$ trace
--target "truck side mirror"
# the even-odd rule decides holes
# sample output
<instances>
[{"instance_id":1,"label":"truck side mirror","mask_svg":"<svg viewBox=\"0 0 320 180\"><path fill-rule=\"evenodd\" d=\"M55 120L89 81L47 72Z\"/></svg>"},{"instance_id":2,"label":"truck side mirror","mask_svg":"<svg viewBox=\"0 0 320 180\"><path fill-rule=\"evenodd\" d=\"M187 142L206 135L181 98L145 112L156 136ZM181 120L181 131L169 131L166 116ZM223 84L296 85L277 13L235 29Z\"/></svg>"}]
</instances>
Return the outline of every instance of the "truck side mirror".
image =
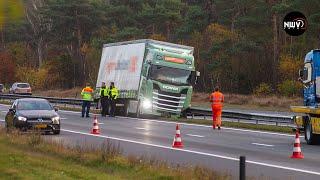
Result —
<instances>
[{"instance_id":1,"label":"truck side mirror","mask_svg":"<svg viewBox=\"0 0 320 180\"><path fill-rule=\"evenodd\" d=\"M302 78L304 74L304 71L300 69L299 72L299 77Z\"/></svg>"},{"instance_id":2,"label":"truck side mirror","mask_svg":"<svg viewBox=\"0 0 320 180\"><path fill-rule=\"evenodd\" d=\"M200 76L200 72L198 71L196 71L196 75L194 84L196 85L198 81L198 79Z\"/></svg>"},{"instance_id":3,"label":"truck side mirror","mask_svg":"<svg viewBox=\"0 0 320 180\"><path fill-rule=\"evenodd\" d=\"M147 66L146 71L146 79L149 80L150 79L151 69L152 68L151 63Z\"/></svg>"}]
</instances>

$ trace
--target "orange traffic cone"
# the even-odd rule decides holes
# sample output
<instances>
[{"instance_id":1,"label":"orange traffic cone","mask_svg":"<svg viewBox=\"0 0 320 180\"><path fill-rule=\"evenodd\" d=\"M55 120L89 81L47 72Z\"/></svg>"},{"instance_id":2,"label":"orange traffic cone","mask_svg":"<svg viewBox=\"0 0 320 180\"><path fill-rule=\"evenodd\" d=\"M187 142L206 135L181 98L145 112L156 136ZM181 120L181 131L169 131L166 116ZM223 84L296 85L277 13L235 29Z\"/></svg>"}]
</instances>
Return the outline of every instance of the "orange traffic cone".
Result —
<instances>
[{"instance_id":1,"label":"orange traffic cone","mask_svg":"<svg viewBox=\"0 0 320 180\"><path fill-rule=\"evenodd\" d=\"M96 115L94 116L93 127L91 133L92 134L100 134L100 132L98 124L97 116Z\"/></svg>"},{"instance_id":2,"label":"orange traffic cone","mask_svg":"<svg viewBox=\"0 0 320 180\"><path fill-rule=\"evenodd\" d=\"M295 141L293 149L293 153L291 157L292 158L299 159L303 159L304 157L301 151L300 141L299 134L299 130L297 130L296 133Z\"/></svg>"},{"instance_id":3,"label":"orange traffic cone","mask_svg":"<svg viewBox=\"0 0 320 180\"><path fill-rule=\"evenodd\" d=\"M176 128L176 134L173 141L172 147L175 148L183 148L183 145L180 133L179 123L178 125L177 123Z\"/></svg>"}]
</instances>

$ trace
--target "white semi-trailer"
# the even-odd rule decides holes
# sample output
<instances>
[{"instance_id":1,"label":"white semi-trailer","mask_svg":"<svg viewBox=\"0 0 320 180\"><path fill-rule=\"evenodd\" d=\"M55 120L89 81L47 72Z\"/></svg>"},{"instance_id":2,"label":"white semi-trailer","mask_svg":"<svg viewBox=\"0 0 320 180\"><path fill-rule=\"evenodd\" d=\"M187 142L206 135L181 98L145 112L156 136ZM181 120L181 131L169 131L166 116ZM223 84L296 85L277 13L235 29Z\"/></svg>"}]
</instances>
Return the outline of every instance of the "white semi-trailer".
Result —
<instances>
[{"instance_id":1,"label":"white semi-trailer","mask_svg":"<svg viewBox=\"0 0 320 180\"><path fill-rule=\"evenodd\" d=\"M132 114L138 116L142 114L151 114L155 115L172 114L181 115L190 105L193 88L198 74L195 70L193 52L193 47L146 39L139 40L106 44L103 47L99 71L96 86L98 90L103 81L109 86L110 82L115 82L115 85L120 91L119 99L117 103L120 107L121 112L125 115Z\"/></svg>"}]
</instances>

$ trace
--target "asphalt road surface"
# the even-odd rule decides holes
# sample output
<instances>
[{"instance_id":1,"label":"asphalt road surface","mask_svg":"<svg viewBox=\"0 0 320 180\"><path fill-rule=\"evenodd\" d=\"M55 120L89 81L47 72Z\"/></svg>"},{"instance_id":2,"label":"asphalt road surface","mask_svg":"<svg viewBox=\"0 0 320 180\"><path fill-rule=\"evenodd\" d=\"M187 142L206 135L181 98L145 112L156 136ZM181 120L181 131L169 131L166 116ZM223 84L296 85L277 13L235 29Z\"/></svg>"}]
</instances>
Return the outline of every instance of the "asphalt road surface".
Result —
<instances>
[{"instance_id":1,"label":"asphalt road surface","mask_svg":"<svg viewBox=\"0 0 320 180\"><path fill-rule=\"evenodd\" d=\"M60 135L45 136L71 145L92 145L99 146L108 139L113 144L119 144L125 155L131 155L151 157L162 161L166 161L171 164L190 165L199 165L208 167L218 171L229 173L236 179L238 178L239 168L239 155L245 155L247 159L247 176L252 176L258 179L262 178L271 179L320 179L320 146L315 146L307 145L303 137L301 137L302 149L305 158L300 160L290 158L292 152L294 139L293 135L229 128L223 128L219 131L204 125L180 124L182 139L185 146L183 149L175 149L171 147L175 131L175 123L158 120L120 117L110 118L104 118L98 117L101 135L91 135L90 131L92 127L93 118L81 118L79 112L64 111L60 110L59 113L62 119L62 131ZM0 120L3 126L4 116L10 106L0 105Z\"/></svg>"}]
</instances>

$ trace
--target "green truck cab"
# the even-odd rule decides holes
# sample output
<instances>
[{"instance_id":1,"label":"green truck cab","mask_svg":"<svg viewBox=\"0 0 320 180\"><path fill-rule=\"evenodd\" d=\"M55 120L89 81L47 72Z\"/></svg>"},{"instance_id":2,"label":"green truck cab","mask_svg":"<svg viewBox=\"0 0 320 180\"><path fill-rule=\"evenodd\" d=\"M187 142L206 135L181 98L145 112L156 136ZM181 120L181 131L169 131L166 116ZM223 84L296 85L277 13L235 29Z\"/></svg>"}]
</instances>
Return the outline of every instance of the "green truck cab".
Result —
<instances>
[{"instance_id":1,"label":"green truck cab","mask_svg":"<svg viewBox=\"0 0 320 180\"><path fill-rule=\"evenodd\" d=\"M99 72L96 86L98 90L103 81L109 86L110 82L115 82L115 86L119 89L119 98L117 104L119 112L125 116L131 114L138 116L145 114L154 115L182 115L190 106L193 87L196 83L198 77L200 73L195 70L195 65L193 53L194 48L187 46L165 42L146 39L138 40L114 43L104 45L101 59Z\"/></svg>"}]
</instances>

